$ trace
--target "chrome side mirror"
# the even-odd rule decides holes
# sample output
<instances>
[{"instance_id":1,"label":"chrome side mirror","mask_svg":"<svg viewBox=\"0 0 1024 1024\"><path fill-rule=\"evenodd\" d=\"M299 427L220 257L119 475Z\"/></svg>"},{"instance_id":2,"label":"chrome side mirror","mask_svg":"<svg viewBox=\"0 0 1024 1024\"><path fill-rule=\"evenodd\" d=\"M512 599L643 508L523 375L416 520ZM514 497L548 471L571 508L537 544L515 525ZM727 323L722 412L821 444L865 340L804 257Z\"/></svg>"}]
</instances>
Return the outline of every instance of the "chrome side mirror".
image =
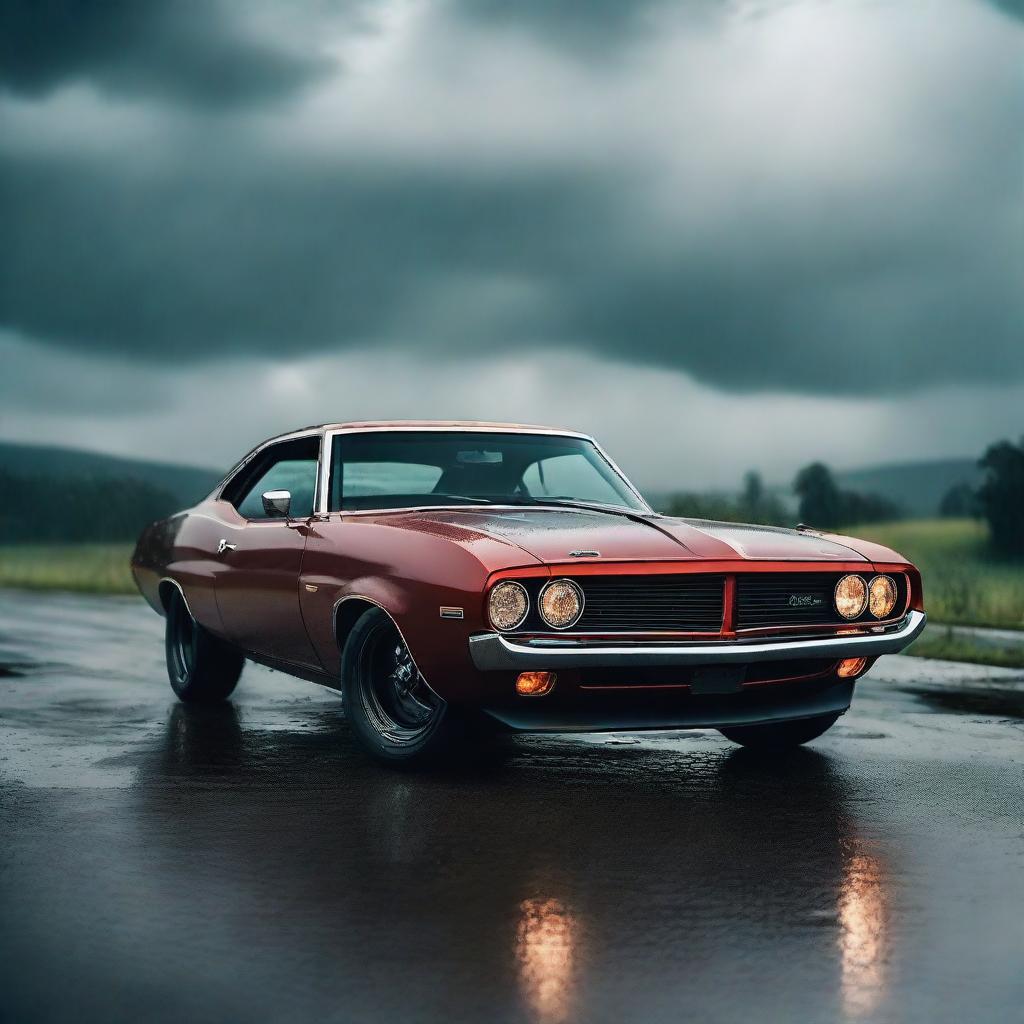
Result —
<instances>
[{"instance_id":1,"label":"chrome side mirror","mask_svg":"<svg viewBox=\"0 0 1024 1024\"><path fill-rule=\"evenodd\" d=\"M272 490L262 493L262 502L264 511L268 517L289 517L291 498L290 492L286 490Z\"/></svg>"}]
</instances>

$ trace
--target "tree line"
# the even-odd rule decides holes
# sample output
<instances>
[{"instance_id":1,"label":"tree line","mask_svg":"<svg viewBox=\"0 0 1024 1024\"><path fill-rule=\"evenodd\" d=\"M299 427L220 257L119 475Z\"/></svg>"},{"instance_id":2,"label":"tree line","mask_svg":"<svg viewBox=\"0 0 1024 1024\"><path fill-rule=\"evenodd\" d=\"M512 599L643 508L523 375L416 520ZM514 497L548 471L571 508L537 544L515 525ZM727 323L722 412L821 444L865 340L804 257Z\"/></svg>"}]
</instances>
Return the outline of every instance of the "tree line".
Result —
<instances>
[{"instance_id":1,"label":"tree line","mask_svg":"<svg viewBox=\"0 0 1024 1024\"><path fill-rule=\"evenodd\" d=\"M777 495L766 489L759 473L750 470L745 476L742 490L736 498L717 494L679 493L671 495L665 505L665 512L675 516L782 526L791 526L797 521L824 528L832 528L900 518L903 513L896 503L879 495L843 490L837 484L830 469L822 463L815 462L799 470L792 486L799 499L796 517Z\"/></svg>"},{"instance_id":2,"label":"tree line","mask_svg":"<svg viewBox=\"0 0 1024 1024\"><path fill-rule=\"evenodd\" d=\"M781 500L765 488L759 474L753 471L747 473L740 494L734 498L718 494L678 493L671 495L664 504L664 512L674 516L771 525L793 525L794 520L818 528L833 529L902 518L903 512L896 503L881 495L851 491L839 487L829 467L819 461L801 468L793 482L793 490L799 499L795 517ZM952 486L940 503L940 516L979 517L987 522L992 552L1000 558L1024 558L1024 441L1017 444L1004 439L990 446L977 464L986 472L983 482L976 489L966 482Z\"/></svg>"},{"instance_id":3,"label":"tree line","mask_svg":"<svg viewBox=\"0 0 1024 1024\"><path fill-rule=\"evenodd\" d=\"M0 504L0 543L113 541L134 539L144 526L181 508L182 500L161 487L133 477L115 478L28 476L0 469L0 487L6 499ZM795 515L778 496L766 488L758 472L747 472L739 496L692 493L675 493L665 501L663 510L673 516L776 525L793 525L795 520L817 528L831 529L900 518L902 509L884 496L842 489L825 463L814 462L799 470L792 485L799 502ZM1000 557L1024 558L1024 437L1018 445L1004 439L990 446L978 462L986 476L978 489L959 482L942 499L940 515L982 517L988 524L993 552Z\"/></svg>"},{"instance_id":4,"label":"tree line","mask_svg":"<svg viewBox=\"0 0 1024 1024\"><path fill-rule=\"evenodd\" d=\"M943 498L940 508L940 515L983 518L988 524L991 547L996 555L1006 558L1024 558L1024 436L1018 445L1006 439L991 445L979 461L979 466L985 470L985 478L977 489L964 482L954 485Z\"/></svg>"},{"instance_id":5,"label":"tree line","mask_svg":"<svg viewBox=\"0 0 1024 1024\"><path fill-rule=\"evenodd\" d=\"M19 475L0 468L0 491L4 496L0 509L0 543L73 543L133 540L146 525L177 510L181 503L173 494L149 483L135 478L104 478L74 477L55 479L45 476Z\"/></svg>"}]
</instances>

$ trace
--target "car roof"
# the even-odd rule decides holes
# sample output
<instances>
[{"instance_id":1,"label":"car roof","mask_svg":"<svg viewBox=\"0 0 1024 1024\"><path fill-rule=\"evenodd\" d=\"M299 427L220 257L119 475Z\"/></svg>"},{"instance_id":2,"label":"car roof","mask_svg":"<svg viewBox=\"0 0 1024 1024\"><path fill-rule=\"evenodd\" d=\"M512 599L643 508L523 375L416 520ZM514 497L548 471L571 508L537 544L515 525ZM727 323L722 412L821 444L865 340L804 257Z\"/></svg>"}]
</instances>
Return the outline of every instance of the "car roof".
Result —
<instances>
[{"instance_id":1,"label":"car roof","mask_svg":"<svg viewBox=\"0 0 1024 1024\"><path fill-rule=\"evenodd\" d=\"M591 439L589 435L576 431L533 424L471 420L366 420L328 423L304 427L267 439L260 447L278 440L292 438L316 432L357 431L419 430L486 431L546 434Z\"/></svg>"}]
</instances>

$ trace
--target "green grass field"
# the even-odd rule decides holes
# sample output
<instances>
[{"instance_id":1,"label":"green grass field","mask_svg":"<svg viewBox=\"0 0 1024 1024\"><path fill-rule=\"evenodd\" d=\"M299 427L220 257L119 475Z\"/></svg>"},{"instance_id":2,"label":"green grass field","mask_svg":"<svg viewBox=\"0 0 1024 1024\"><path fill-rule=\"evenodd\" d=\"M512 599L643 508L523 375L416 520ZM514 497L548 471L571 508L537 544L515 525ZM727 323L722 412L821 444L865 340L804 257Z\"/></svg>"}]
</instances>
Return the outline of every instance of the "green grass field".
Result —
<instances>
[{"instance_id":1,"label":"green grass field","mask_svg":"<svg viewBox=\"0 0 1024 1024\"><path fill-rule=\"evenodd\" d=\"M987 529L984 524L968 519L937 519L933 520L912 520L852 527L848 532L889 546L913 561L922 571L926 609L932 621L951 624L985 626L1024 630L1024 563L1001 562L992 558L987 552Z\"/></svg>"},{"instance_id":2,"label":"green grass field","mask_svg":"<svg viewBox=\"0 0 1024 1024\"><path fill-rule=\"evenodd\" d=\"M954 635L940 624L932 623L921 638L902 653L913 656L979 664L1007 668L1024 668L1024 643L1010 647L998 647Z\"/></svg>"},{"instance_id":3,"label":"green grass field","mask_svg":"<svg viewBox=\"0 0 1024 1024\"><path fill-rule=\"evenodd\" d=\"M59 590L111 594L138 594L130 573L129 562L133 547L131 543L110 543L105 544L45 545L12 545L0 547L0 586L36 590Z\"/></svg>"}]
</instances>

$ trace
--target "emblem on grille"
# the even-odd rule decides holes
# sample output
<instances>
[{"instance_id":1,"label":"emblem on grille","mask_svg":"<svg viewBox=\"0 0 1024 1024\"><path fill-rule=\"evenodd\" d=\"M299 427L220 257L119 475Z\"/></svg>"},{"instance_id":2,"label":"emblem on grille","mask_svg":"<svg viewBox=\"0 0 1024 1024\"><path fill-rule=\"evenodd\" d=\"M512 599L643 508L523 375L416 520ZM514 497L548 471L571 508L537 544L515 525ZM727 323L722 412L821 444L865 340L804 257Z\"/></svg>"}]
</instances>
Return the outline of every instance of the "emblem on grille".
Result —
<instances>
[{"instance_id":1,"label":"emblem on grille","mask_svg":"<svg viewBox=\"0 0 1024 1024\"><path fill-rule=\"evenodd\" d=\"M824 603L821 596L813 594L790 594L788 598L788 605L791 607L818 607Z\"/></svg>"}]
</instances>

